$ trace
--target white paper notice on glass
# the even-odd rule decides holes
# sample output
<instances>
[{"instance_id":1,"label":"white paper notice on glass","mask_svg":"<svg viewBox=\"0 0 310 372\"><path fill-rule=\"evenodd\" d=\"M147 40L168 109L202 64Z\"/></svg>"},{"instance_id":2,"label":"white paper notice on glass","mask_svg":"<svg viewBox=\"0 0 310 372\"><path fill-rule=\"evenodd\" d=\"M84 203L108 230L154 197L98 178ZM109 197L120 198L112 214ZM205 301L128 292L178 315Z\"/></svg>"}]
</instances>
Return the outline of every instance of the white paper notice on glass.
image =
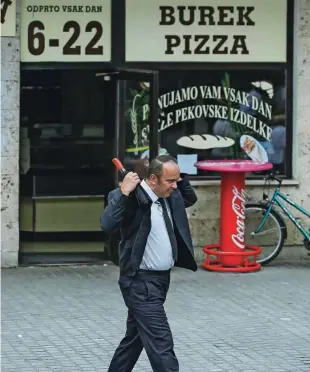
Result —
<instances>
[{"instance_id":1,"label":"white paper notice on glass","mask_svg":"<svg viewBox=\"0 0 310 372\"><path fill-rule=\"evenodd\" d=\"M180 170L182 173L186 173L190 175L197 175L197 168L193 165L197 162L198 156L197 154L180 154L178 155L177 156L177 160Z\"/></svg>"}]
</instances>

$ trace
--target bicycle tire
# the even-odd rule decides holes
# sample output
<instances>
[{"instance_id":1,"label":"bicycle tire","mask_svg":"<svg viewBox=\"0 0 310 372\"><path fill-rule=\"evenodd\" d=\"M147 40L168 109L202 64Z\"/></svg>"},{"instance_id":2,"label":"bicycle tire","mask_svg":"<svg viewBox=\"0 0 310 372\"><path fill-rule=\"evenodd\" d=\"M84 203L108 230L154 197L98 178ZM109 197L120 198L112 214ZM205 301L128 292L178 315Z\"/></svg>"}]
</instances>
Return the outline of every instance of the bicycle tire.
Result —
<instances>
[{"instance_id":1,"label":"bicycle tire","mask_svg":"<svg viewBox=\"0 0 310 372\"><path fill-rule=\"evenodd\" d=\"M275 248L275 249L269 256L265 258L257 259L257 262L261 264L262 265L266 265L273 261L280 253L282 251L286 237L287 231L286 225L282 217L278 212L273 209L270 210L270 215L274 218L278 225L279 229L279 234L280 238L278 244ZM266 205L255 203L249 203L245 205L245 214L247 209L252 209L261 210L263 213L267 211L269 207L270 206Z\"/></svg>"}]
</instances>

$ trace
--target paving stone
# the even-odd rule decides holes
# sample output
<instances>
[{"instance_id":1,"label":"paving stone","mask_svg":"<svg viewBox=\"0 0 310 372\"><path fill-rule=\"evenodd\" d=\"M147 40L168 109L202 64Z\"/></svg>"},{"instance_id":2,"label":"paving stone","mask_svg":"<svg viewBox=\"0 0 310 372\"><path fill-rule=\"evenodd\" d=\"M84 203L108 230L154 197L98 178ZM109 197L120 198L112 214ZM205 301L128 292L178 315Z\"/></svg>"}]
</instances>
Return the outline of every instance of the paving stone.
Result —
<instances>
[{"instance_id":1,"label":"paving stone","mask_svg":"<svg viewBox=\"0 0 310 372\"><path fill-rule=\"evenodd\" d=\"M269 266L256 273L241 274L213 273L200 269L197 273L179 269L173 269L171 285L166 304L167 315L174 335L175 348L180 364L180 372L310 372L310 263L300 265ZM124 333L127 312L117 284L118 268L110 263L101 266L59 267L46 267L2 269L2 372L43 372L47 371L78 372L106 372L116 347ZM152 372L151 368L144 350L133 372Z\"/></svg>"}]
</instances>

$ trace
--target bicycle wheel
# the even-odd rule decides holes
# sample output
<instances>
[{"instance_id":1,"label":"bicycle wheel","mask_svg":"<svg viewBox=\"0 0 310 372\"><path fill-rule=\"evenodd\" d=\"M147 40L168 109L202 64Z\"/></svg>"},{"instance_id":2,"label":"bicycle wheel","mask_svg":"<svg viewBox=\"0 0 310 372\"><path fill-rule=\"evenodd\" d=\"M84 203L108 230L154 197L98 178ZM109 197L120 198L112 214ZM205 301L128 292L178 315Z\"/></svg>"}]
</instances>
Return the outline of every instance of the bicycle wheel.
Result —
<instances>
[{"instance_id":1,"label":"bicycle wheel","mask_svg":"<svg viewBox=\"0 0 310 372\"><path fill-rule=\"evenodd\" d=\"M262 249L262 253L258 256L257 260L260 264L265 265L269 263L277 257L281 251L283 247L286 236L286 227L282 217L274 210L272 208L264 224L259 233L254 233L263 219L268 209L268 206L257 204L247 204L245 207L246 222L245 223L245 244L257 246Z\"/></svg>"}]
</instances>

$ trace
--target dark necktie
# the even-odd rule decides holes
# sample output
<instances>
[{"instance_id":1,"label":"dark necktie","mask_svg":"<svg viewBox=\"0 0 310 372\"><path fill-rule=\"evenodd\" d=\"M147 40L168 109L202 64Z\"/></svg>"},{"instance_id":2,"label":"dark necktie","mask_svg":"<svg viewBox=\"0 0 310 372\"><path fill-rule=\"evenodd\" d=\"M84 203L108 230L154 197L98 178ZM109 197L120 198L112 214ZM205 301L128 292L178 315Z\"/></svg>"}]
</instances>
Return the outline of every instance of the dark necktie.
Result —
<instances>
[{"instance_id":1,"label":"dark necktie","mask_svg":"<svg viewBox=\"0 0 310 372\"><path fill-rule=\"evenodd\" d=\"M174 260L177 261L178 249L177 242L172 224L171 220L169 216L166 203L164 199L162 198L158 198L158 200L160 203L162 207L163 211L163 215L167 230L169 237L171 243Z\"/></svg>"}]
</instances>

